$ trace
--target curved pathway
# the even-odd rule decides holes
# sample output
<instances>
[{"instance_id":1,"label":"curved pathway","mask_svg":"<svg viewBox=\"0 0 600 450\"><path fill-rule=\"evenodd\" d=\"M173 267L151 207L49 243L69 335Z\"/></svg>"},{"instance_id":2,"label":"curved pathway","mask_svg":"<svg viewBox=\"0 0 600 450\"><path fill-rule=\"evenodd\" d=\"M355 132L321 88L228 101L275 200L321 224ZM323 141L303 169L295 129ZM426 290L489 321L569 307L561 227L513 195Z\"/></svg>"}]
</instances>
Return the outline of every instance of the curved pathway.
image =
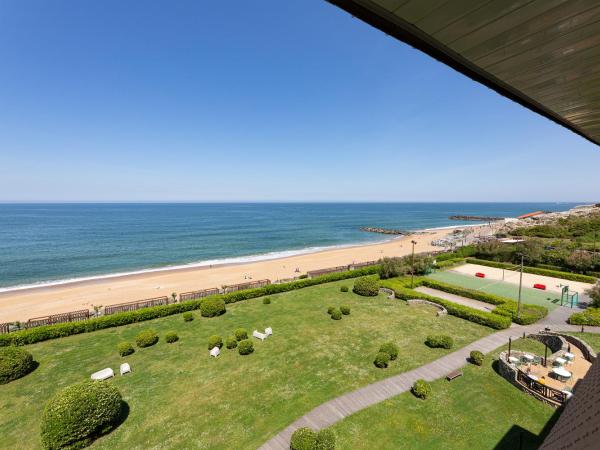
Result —
<instances>
[{"instance_id":1,"label":"curved pathway","mask_svg":"<svg viewBox=\"0 0 600 450\"><path fill-rule=\"evenodd\" d=\"M574 310L560 307L553 311L544 319L538 323L527 326L522 326L514 324L511 328L494 333L476 341L456 351L420 367L371 384L333 399L320 405L294 422L260 447L261 450L281 450L288 449L292 433L299 427L309 427L316 430L328 427L358 411L407 391L411 388L413 383L420 378L431 381L441 378L465 365L471 350L478 350L487 353L507 343L509 337L518 338L524 333L534 333L545 327L550 327L554 331L580 331L581 327L565 324L565 320ZM587 327L586 332L600 333L600 327Z\"/></svg>"}]
</instances>

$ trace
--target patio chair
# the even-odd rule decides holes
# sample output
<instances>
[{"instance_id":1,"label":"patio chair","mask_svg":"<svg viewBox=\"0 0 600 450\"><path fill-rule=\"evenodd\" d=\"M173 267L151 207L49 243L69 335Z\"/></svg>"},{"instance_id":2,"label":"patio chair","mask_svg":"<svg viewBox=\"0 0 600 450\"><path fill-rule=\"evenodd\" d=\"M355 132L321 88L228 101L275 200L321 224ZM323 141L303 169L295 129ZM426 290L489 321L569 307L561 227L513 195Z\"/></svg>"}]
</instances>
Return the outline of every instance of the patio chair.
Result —
<instances>
[{"instance_id":1,"label":"patio chair","mask_svg":"<svg viewBox=\"0 0 600 450\"><path fill-rule=\"evenodd\" d=\"M272 336L273 334L272 328L271 327L267 327L264 334L266 334L268 336Z\"/></svg>"},{"instance_id":2,"label":"patio chair","mask_svg":"<svg viewBox=\"0 0 600 450\"><path fill-rule=\"evenodd\" d=\"M130 363L122 363L120 366L120 374L121 376L131 372L131 368L129 364Z\"/></svg>"},{"instance_id":3,"label":"patio chair","mask_svg":"<svg viewBox=\"0 0 600 450\"><path fill-rule=\"evenodd\" d=\"M220 348L215 346L214 348L210 350L209 355L210 356L217 358L220 354Z\"/></svg>"},{"instance_id":4,"label":"patio chair","mask_svg":"<svg viewBox=\"0 0 600 450\"><path fill-rule=\"evenodd\" d=\"M256 330L254 330L253 333L253 337L260 339L262 341L263 341L267 338L267 334L265 334L261 333Z\"/></svg>"}]
</instances>

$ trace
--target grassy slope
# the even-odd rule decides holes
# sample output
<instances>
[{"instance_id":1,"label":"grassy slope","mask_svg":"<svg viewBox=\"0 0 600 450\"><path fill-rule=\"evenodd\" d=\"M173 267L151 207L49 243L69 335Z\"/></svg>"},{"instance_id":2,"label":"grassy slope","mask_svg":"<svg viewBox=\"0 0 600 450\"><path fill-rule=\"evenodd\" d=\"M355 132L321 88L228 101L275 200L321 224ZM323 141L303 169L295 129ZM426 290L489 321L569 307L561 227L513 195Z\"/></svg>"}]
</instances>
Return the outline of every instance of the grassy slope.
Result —
<instances>
[{"instance_id":1,"label":"grassy slope","mask_svg":"<svg viewBox=\"0 0 600 450\"><path fill-rule=\"evenodd\" d=\"M506 297L514 300L518 300L518 285L511 283L487 279L483 279L449 271L439 271L428 276L436 280L452 284L482 291L488 293ZM541 291L530 288L523 287L522 292L522 299L525 303L543 306L547 308L551 311L556 308L560 300L560 294L548 291Z\"/></svg>"},{"instance_id":2,"label":"grassy slope","mask_svg":"<svg viewBox=\"0 0 600 450\"><path fill-rule=\"evenodd\" d=\"M424 306L410 307L397 300L387 300L383 296L367 299L339 291L340 285L352 283L346 281L333 283L272 296L273 304L263 305L260 299L229 305L227 315L212 319L197 319L184 324L181 315L40 343L28 347L40 365L36 371L22 379L0 387L0 434L3 448L39 448L39 421L44 403L57 389L87 379L92 372L107 367L117 370L120 363L127 360L135 373L108 381L118 386L130 408L130 415L122 426L93 445L99 448L256 448L274 434L314 407L331 398L382 378L414 368L439 357L448 351L428 348L422 342L430 332L443 332L454 336L457 348L491 333L491 329L449 316L437 318L432 307ZM273 326L274 336L263 343L255 340L255 354L241 357L236 351L223 349L219 359L208 358L207 337L218 333L224 338L240 325L251 330ZM118 356L115 347L122 340L133 341L137 332L150 328L157 330L162 338L156 346L140 350L125 359ZM399 343L401 356L386 370L374 368L372 361L380 343L390 340ZM352 314L339 321L332 321L326 313L327 306L343 304L352 307ZM165 344L163 335L170 330L177 331L181 339L177 344Z\"/></svg>"},{"instance_id":3,"label":"grassy slope","mask_svg":"<svg viewBox=\"0 0 600 450\"><path fill-rule=\"evenodd\" d=\"M592 347L592 348L596 353L600 353L600 334L590 333L573 332L569 334L579 338L583 340Z\"/></svg>"},{"instance_id":4,"label":"grassy slope","mask_svg":"<svg viewBox=\"0 0 600 450\"><path fill-rule=\"evenodd\" d=\"M488 355L482 367L470 365L463 369L464 376L451 381L439 380L433 383L433 397L424 401L416 398L410 393L405 393L353 415L334 426L334 430L337 435L340 449L494 449L518 449L519 429L515 425L529 431L524 434L524 448L537 448L540 441L537 437L551 417L555 410L514 387L493 370L491 354L495 356L503 349L498 349ZM513 342L513 348L543 354L544 347L541 343L528 339Z\"/></svg>"}]
</instances>

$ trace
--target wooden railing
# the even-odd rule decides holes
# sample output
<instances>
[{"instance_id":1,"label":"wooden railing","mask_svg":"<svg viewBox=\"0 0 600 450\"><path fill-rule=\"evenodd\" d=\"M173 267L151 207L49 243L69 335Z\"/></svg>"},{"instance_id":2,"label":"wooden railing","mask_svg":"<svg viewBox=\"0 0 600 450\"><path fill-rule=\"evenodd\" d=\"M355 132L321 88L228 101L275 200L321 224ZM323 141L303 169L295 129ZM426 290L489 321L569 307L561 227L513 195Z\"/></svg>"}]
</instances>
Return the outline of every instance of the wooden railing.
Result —
<instances>
[{"instance_id":1,"label":"wooden railing","mask_svg":"<svg viewBox=\"0 0 600 450\"><path fill-rule=\"evenodd\" d=\"M355 263L348 265L348 270L351 270L366 267L376 265L378 264L378 261L368 261L364 262Z\"/></svg>"},{"instance_id":2,"label":"wooden railing","mask_svg":"<svg viewBox=\"0 0 600 450\"><path fill-rule=\"evenodd\" d=\"M5 334L10 332L10 327L9 329L10 324L8 323L0 323L0 334Z\"/></svg>"},{"instance_id":3,"label":"wooden railing","mask_svg":"<svg viewBox=\"0 0 600 450\"><path fill-rule=\"evenodd\" d=\"M167 305L169 304L169 297L165 296L161 297L152 298L133 302L130 302L106 306L104 310L104 315L109 315L122 312L134 311L140 309L154 306Z\"/></svg>"},{"instance_id":4,"label":"wooden railing","mask_svg":"<svg viewBox=\"0 0 600 450\"><path fill-rule=\"evenodd\" d=\"M220 294L220 290L217 288L211 288L209 289L201 290L182 293L179 296L180 301L185 301L198 299L206 297L212 295Z\"/></svg>"},{"instance_id":5,"label":"wooden railing","mask_svg":"<svg viewBox=\"0 0 600 450\"><path fill-rule=\"evenodd\" d=\"M271 281L268 279L259 280L255 281L232 285L227 285L223 286L223 293L230 293L235 292L241 290L258 288L266 286L271 284Z\"/></svg>"},{"instance_id":6,"label":"wooden railing","mask_svg":"<svg viewBox=\"0 0 600 450\"><path fill-rule=\"evenodd\" d=\"M49 325L60 323L75 322L89 319L90 315L90 310L78 310L71 312L33 318L29 319L24 325L25 328L32 328L40 326Z\"/></svg>"},{"instance_id":7,"label":"wooden railing","mask_svg":"<svg viewBox=\"0 0 600 450\"><path fill-rule=\"evenodd\" d=\"M548 386L532 379L524 372L517 368L517 381L532 391L545 398L551 400L560 404L564 404L568 398L566 393L556 389Z\"/></svg>"},{"instance_id":8,"label":"wooden railing","mask_svg":"<svg viewBox=\"0 0 600 450\"><path fill-rule=\"evenodd\" d=\"M338 267L333 267L322 269L310 271L307 272L307 274L310 278L315 277L332 273L341 272L349 270L349 266L336 266Z\"/></svg>"}]
</instances>

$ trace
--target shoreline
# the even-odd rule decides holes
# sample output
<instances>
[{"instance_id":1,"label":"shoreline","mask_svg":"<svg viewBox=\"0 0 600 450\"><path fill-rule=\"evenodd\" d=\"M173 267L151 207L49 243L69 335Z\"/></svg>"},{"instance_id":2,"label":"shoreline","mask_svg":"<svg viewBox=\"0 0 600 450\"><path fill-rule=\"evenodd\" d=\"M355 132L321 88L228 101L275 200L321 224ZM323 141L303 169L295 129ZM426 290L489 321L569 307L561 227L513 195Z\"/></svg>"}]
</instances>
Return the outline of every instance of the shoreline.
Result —
<instances>
[{"instance_id":1,"label":"shoreline","mask_svg":"<svg viewBox=\"0 0 600 450\"><path fill-rule=\"evenodd\" d=\"M356 248L382 244L422 233L471 227L482 227L486 224L476 224L454 225L428 228L414 231L409 234L397 235L373 242L359 242L326 246L317 246L291 250L282 250L250 255L216 258L216 259L169 265L153 268L134 269L129 271L117 272L53 280L42 281L25 284L0 287L0 298L5 295L20 291L39 290L91 282L98 282L116 280L126 277L133 277L156 273L206 269L247 264L255 262L275 260L302 255L316 254L333 250Z\"/></svg>"},{"instance_id":2,"label":"shoreline","mask_svg":"<svg viewBox=\"0 0 600 450\"><path fill-rule=\"evenodd\" d=\"M360 244L350 244L340 247L321 249L316 251L245 262L234 262L211 265L160 268L133 274L102 276L93 279L65 282L60 284L44 285L0 292L0 322L25 321L29 318L84 309L92 309L93 305L109 305L184 292L217 287L227 284L235 284L250 280L266 279L275 280L291 278L307 271L379 259L383 257L406 256L412 249L411 244L403 245L409 239L417 241L415 252L420 253L437 251L442 248L432 246L431 241L447 236L455 229L465 229L464 224L447 228L422 230L406 236L399 236L379 242ZM488 225L474 224L469 227L489 231Z\"/></svg>"}]
</instances>

